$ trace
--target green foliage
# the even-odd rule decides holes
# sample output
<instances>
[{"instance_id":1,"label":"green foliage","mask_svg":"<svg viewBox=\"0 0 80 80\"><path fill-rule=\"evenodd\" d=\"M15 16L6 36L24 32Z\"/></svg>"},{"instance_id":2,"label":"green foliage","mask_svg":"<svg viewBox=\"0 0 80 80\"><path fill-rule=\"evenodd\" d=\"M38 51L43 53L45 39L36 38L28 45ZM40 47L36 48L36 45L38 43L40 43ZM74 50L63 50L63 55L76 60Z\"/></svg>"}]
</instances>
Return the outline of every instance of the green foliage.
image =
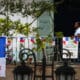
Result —
<instances>
[{"instance_id":1,"label":"green foliage","mask_svg":"<svg viewBox=\"0 0 80 80\"><path fill-rule=\"evenodd\" d=\"M52 2L48 1L42 1L34 2L34 0L33 1L32 3L27 3L23 4L25 3L21 0L18 1L14 0L16 1L10 0L6 0L8 1L3 0L3 4L2 4L4 8L4 9L1 13L0 11L1 15L2 13L6 15L6 16L8 16L8 13L6 14L6 11L11 13L11 14L20 12L21 14L22 12L23 17L25 17L29 15L33 16L34 18L34 19L30 24L26 23L27 24L23 25L19 22L21 21L11 22L10 21L7 17L6 21L6 24L3 24L6 26L2 27L5 28L5 34L9 35L8 31L11 29L15 29L17 32L27 35L32 32L30 30L30 25L32 25L32 23L36 20L46 11L50 11L50 10L54 11L55 9L55 8ZM3 32L2 28L0 34L1 33Z\"/></svg>"},{"instance_id":2,"label":"green foliage","mask_svg":"<svg viewBox=\"0 0 80 80\"><path fill-rule=\"evenodd\" d=\"M44 13L46 11L54 11L54 7L55 8L53 4L53 3L45 1L40 1L32 3L31 2L32 14L34 17L38 17Z\"/></svg>"},{"instance_id":3,"label":"green foliage","mask_svg":"<svg viewBox=\"0 0 80 80\"><path fill-rule=\"evenodd\" d=\"M27 36L31 33L31 29L28 23L23 24L25 25L21 24L21 22L20 21L16 21L14 22L15 28L13 28L17 31L16 32L23 34Z\"/></svg>"},{"instance_id":4,"label":"green foliage","mask_svg":"<svg viewBox=\"0 0 80 80\"><path fill-rule=\"evenodd\" d=\"M63 33L64 32L59 32L61 31L55 33L58 38L62 38L64 36Z\"/></svg>"},{"instance_id":5,"label":"green foliage","mask_svg":"<svg viewBox=\"0 0 80 80\"><path fill-rule=\"evenodd\" d=\"M5 19L2 19L1 17L0 22L0 34L1 36L3 32L5 34L3 35L9 36L9 34L10 36L9 31L13 29L13 31L14 29L16 33L17 32L23 34L27 36L31 33L31 30L29 24L27 23L23 25L23 23L22 25L20 21L18 21L12 22L9 18Z\"/></svg>"},{"instance_id":6,"label":"green foliage","mask_svg":"<svg viewBox=\"0 0 80 80\"><path fill-rule=\"evenodd\" d=\"M40 1L38 0L37 2L36 0L32 0L32 2L30 1L30 2L26 0L2 0L0 1L0 6L1 8L5 8L0 13L3 13L4 14L5 11L9 11L10 13L16 13L19 12L23 14L23 16L27 16L27 15L34 15L35 17L37 17L42 14L44 11L47 11L47 10L50 11L50 10L55 11L56 9L55 9L57 5L61 4L62 3L64 2L64 0L60 0L57 2L55 1L55 4L53 0L50 0L50 1L41 0ZM31 3L30 2L31 2Z\"/></svg>"},{"instance_id":7,"label":"green foliage","mask_svg":"<svg viewBox=\"0 0 80 80\"><path fill-rule=\"evenodd\" d=\"M40 38L40 35L37 33L35 37L36 37L36 43L35 43L37 46L37 51L40 51L45 48L45 45L44 40L43 42Z\"/></svg>"},{"instance_id":8,"label":"green foliage","mask_svg":"<svg viewBox=\"0 0 80 80\"><path fill-rule=\"evenodd\" d=\"M8 35L10 33L8 32L11 28L12 29L13 22L8 18L6 19L0 19L0 34L1 36L3 32L5 34L3 35Z\"/></svg>"},{"instance_id":9,"label":"green foliage","mask_svg":"<svg viewBox=\"0 0 80 80\"><path fill-rule=\"evenodd\" d=\"M5 11L9 11L11 13L15 13L19 12L22 13L23 16L31 15L35 17L39 17L43 12L52 10L53 12L55 9L55 8L53 4L53 2L47 1L42 0L44 1L39 1L37 2L36 0L36 2L33 0L33 2L29 3L24 3L24 1L20 0L18 1L14 0L16 1L10 0L6 0L8 1L3 0L3 4L2 4L4 8L4 9L5 10L1 12L4 13ZM4 6L5 6L6 7L4 7Z\"/></svg>"}]
</instances>

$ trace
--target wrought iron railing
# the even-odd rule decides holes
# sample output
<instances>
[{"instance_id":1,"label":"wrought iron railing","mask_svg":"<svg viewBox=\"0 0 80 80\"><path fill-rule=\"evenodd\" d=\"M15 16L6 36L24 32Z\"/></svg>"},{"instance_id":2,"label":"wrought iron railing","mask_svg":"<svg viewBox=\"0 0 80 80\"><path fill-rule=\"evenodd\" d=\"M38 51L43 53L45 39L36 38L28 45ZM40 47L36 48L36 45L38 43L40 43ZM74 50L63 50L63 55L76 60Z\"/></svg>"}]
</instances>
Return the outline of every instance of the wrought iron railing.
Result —
<instances>
[{"instance_id":1,"label":"wrought iron railing","mask_svg":"<svg viewBox=\"0 0 80 80\"><path fill-rule=\"evenodd\" d=\"M19 59L19 54L20 50L25 48L29 48L33 50L35 52L37 61L42 61L42 52L41 51L37 51L37 45L35 43L35 38L31 37L33 38L21 37L7 37L6 40L6 57L7 63L13 63L21 61ZM54 44L56 45L53 45L52 46L53 42L52 40L52 44L48 45L46 45L45 50L46 56L46 60L49 61L53 60L54 57L54 61L61 62L62 60L62 52L63 54L62 49L63 51L62 46L62 39L58 39L54 41Z\"/></svg>"}]
</instances>

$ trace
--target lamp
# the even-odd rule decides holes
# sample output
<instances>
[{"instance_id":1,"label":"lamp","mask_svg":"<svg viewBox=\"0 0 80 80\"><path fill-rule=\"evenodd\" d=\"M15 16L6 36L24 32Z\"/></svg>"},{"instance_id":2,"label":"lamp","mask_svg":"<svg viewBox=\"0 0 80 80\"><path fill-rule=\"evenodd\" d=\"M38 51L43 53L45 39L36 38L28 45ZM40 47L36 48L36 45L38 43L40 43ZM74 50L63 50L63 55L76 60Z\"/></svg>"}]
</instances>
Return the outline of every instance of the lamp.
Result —
<instances>
[{"instance_id":1,"label":"lamp","mask_svg":"<svg viewBox=\"0 0 80 80\"><path fill-rule=\"evenodd\" d=\"M27 60L29 55L24 51L26 49L24 49L20 51L19 57L21 61L21 64L19 66L15 67L15 69L13 71L14 76L14 80L32 80L32 77L33 71L31 67L26 65L25 62L25 60ZM27 56L26 57L26 58L23 57ZM27 50L29 50L28 48Z\"/></svg>"},{"instance_id":2,"label":"lamp","mask_svg":"<svg viewBox=\"0 0 80 80\"><path fill-rule=\"evenodd\" d=\"M75 73L74 69L66 64L65 64L62 66L57 68L55 72L56 74L56 80L75 80Z\"/></svg>"},{"instance_id":3,"label":"lamp","mask_svg":"<svg viewBox=\"0 0 80 80\"><path fill-rule=\"evenodd\" d=\"M55 72L56 74L56 80L75 80L75 71L72 67L68 65L68 59L65 59L64 61L64 65L57 68ZM65 50L66 50L66 49L65 48Z\"/></svg>"}]
</instances>

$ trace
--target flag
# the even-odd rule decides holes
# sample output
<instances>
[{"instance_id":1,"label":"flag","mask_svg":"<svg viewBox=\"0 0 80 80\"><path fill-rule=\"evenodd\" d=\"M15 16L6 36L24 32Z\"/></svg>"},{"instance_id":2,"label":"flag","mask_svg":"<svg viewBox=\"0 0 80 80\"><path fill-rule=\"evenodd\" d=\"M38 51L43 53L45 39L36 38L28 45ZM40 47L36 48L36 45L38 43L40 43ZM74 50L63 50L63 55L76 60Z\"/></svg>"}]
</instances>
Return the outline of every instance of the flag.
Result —
<instances>
[{"instance_id":1,"label":"flag","mask_svg":"<svg viewBox=\"0 0 80 80\"><path fill-rule=\"evenodd\" d=\"M63 45L66 45L69 39L69 37L63 37Z\"/></svg>"},{"instance_id":2,"label":"flag","mask_svg":"<svg viewBox=\"0 0 80 80\"><path fill-rule=\"evenodd\" d=\"M32 36L30 41L34 44L35 43L34 36L33 38Z\"/></svg>"},{"instance_id":3,"label":"flag","mask_svg":"<svg viewBox=\"0 0 80 80\"><path fill-rule=\"evenodd\" d=\"M25 40L22 36L20 39L20 43L24 43L25 41Z\"/></svg>"},{"instance_id":4,"label":"flag","mask_svg":"<svg viewBox=\"0 0 80 80\"><path fill-rule=\"evenodd\" d=\"M78 44L78 37L74 37L74 44Z\"/></svg>"},{"instance_id":5,"label":"flag","mask_svg":"<svg viewBox=\"0 0 80 80\"><path fill-rule=\"evenodd\" d=\"M6 73L6 65L5 52L6 40L6 38L4 37L0 37L0 77L5 77Z\"/></svg>"}]
</instances>

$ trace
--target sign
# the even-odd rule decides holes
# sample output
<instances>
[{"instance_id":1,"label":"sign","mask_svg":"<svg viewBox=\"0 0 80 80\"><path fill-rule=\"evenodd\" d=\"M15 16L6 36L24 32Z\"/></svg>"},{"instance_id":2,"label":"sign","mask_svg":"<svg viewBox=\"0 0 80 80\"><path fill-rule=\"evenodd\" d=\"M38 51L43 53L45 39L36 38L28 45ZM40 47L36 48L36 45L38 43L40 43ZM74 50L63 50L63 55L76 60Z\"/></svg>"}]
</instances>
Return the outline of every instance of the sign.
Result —
<instances>
[{"instance_id":1,"label":"sign","mask_svg":"<svg viewBox=\"0 0 80 80\"><path fill-rule=\"evenodd\" d=\"M6 39L5 37L0 37L0 77L5 77L6 75L6 64L5 51Z\"/></svg>"},{"instance_id":2,"label":"sign","mask_svg":"<svg viewBox=\"0 0 80 80\"><path fill-rule=\"evenodd\" d=\"M0 77L5 77L6 75L6 62L5 58L0 58Z\"/></svg>"},{"instance_id":3,"label":"sign","mask_svg":"<svg viewBox=\"0 0 80 80\"><path fill-rule=\"evenodd\" d=\"M63 37L63 41L62 39L63 43L62 42L63 46L63 49L66 49L70 51L71 55L70 59L71 58L74 59L78 58L78 38L76 37L73 38L69 37ZM68 56L64 54L63 54L63 58L69 58L69 56ZM66 50L63 50L63 53L68 53Z\"/></svg>"}]
</instances>

